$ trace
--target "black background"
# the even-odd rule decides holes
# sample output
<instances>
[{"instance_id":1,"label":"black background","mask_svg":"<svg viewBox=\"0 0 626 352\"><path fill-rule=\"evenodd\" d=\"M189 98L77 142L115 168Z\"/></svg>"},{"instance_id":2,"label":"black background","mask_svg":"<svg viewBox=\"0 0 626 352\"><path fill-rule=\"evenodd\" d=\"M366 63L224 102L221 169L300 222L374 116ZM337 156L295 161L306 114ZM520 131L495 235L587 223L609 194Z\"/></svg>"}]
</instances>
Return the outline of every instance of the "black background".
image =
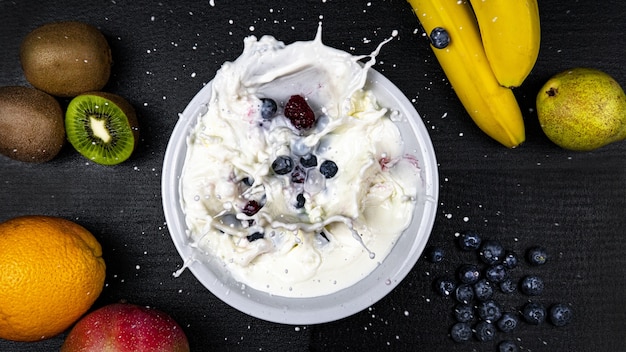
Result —
<instances>
[{"instance_id":1,"label":"black background","mask_svg":"<svg viewBox=\"0 0 626 352\"><path fill-rule=\"evenodd\" d=\"M486 137L467 116L438 65L410 7L404 0L228 1L186 1L64 0L45 2L0 0L0 85L26 85L18 55L21 39L31 30L44 23L61 20L79 20L93 24L101 30L110 42L115 62L109 84L103 89L126 97L138 111L143 135L135 154L126 162L112 168L89 163L67 144L54 160L41 164L22 163L0 156L0 221L25 214L43 214L63 217L80 223L94 233L103 246L108 271L104 289L94 308L124 299L132 303L154 306L172 315L185 330L193 351L321 351L348 350L495 351L495 343L456 344L448 337L453 301L436 296L430 286L434 277L451 272L461 263L474 258L453 248L454 234L465 229L476 229L519 253L535 243L546 246L552 260L543 268L520 267L512 274L537 273L546 279L546 291L539 299L543 303L564 302L572 305L576 314L575 322L564 328L522 325L514 334L498 334L498 339L515 338L525 351L626 351L626 254L624 250L626 221L626 141L581 154L560 149L543 136L534 109L534 99L542 84L552 75L571 67L595 67L610 74L625 87L626 32L625 7L622 1L540 1L542 40L540 55L535 68L522 87L515 90L525 118L528 140L518 148L509 150ZM364 311L339 321L311 326L291 326L265 322L239 312L218 300L186 270L178 279L171 275L183 264L172 243L163 214L160 189L163 155L179 114L221 65L239 56L244 36L270 34L287 43L313 39L319 20L323 22L323 42L354 54L368 54L396 29L399 36L382 48L376 68L397 85L415 105L432 137L439 165L440 202L430 244L446 247L448 255L443 263L436 265L420 260L409 275L391 294ZM38 343L18 343L0 340L0 351L54 351L61 347L65 334ZM507 309L518 309L527 298L517 295L501 299Z\"/></svg>"}]
</instances>

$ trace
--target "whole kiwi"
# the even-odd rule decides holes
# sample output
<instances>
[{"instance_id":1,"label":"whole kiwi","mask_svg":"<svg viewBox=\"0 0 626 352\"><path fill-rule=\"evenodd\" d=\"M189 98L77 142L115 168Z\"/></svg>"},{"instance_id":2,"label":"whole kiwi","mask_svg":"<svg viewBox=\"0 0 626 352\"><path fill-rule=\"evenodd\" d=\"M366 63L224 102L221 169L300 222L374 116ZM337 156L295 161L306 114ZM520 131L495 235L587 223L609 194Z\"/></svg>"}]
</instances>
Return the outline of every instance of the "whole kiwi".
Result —
<instances>
[{"instance_id":1,"label":"whole kiwi","mask_svg":"<svg viewBox=\"0 0 626 352\"><path fill-rule=\"evenodd\" d=\"M100 90L105 86L109 79L111 71L112 59L110 47L104 35L94 26L82 22L72 21L47 23L31 31L24 39L20 48L20 59L26 79L36 88L58 97L73 97L86 91Z\"/></svg>"},{"instance_id":2,"label":"whole kiwi","mask_svg":"<svg viewBox=\"0 0 626 352\"><path fill-rule=\"evenodd\" d=\"M63 112L58 101L50 95L34 88L18 86L0 87L0 153L16 160L28 162L44 162L52 159L58 154L65 142L65 133Z\"/></svg>"}]
</instances>

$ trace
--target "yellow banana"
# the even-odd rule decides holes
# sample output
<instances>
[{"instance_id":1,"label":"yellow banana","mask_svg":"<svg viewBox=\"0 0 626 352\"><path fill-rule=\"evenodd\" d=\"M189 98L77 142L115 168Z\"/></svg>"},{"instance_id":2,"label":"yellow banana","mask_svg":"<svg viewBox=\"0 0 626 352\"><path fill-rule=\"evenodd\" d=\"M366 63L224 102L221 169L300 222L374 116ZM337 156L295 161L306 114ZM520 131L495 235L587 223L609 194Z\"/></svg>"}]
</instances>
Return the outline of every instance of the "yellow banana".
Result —
<instances>
[{"instance_id":1,"label":"yellow banana","mask_svg":"<svg viewBox=\"0 0 626 352\"><path fill-rule=\"evenodd\" d=\"M469 3L462 0L408 0L427 34L431 34L431 46L451 85L468 113L481 130L491 137L507 147L516 147L525 140L525 132L523 118L515 97L511 90L500 85L495 76L487 59L481 40L478 25ZM440 33L439 28L443 28L449 37L449 42L444 48L433 40L434 34ZM432 42L436 45L443 48L435 47Z\"/></svg>"},{"instance_id":2,"label":"yellow banana","mask_svg":"<svg viewBox=\"0 0 626 352\"><path fill-rule=\"evenodd\" d=\"M471 0L471 4L477 19L485 52L494 73L500 84L506 87L519 87L535 65L538 56L540 44L540 21L537 0Z\"/></svg>"}]
</instances>

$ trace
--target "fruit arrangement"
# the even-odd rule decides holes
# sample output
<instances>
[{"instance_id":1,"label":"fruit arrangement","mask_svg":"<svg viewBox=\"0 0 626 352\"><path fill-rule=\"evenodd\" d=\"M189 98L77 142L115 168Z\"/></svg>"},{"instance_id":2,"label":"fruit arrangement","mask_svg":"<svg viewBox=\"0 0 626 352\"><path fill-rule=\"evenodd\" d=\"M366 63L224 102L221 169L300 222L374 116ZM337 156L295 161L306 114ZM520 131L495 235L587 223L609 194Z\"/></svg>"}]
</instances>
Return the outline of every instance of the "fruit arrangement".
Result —
<instances>
[{"instance_id":1,"label":"fruit arrangement","mask_svg":"<svg viewBox=\"0 0 626 352\"><path fill-rule=\"evenodd\" d=\"M35 29L24 38L19 53L24 75L33 87L0 87L0 153L17 160L31 162L44 162L52 159L61 151L66 138L77 151L90 160L102 165L115 165L127 160L135 148L138 138L138 126L136 114L131 104L118 95L101 91L109 80L112 62L111 50L105 37L97 28L85 23L74 21L47 23ZM57 98L72 98L64 115Z\"/></svg>"},{"instance_id":2,"label":"fruit arrangement","mask_svg":"<svg viewBox=\"0 0 626 352\"><path fill-rule=\"evenodd\" d=\"M10 219L0 224L0 338L15 341L38 341L51 338L65 332L75 324L62 347L63 351L105 350L110 351L162 351L181 352L190 351L185 333L169 315L155 309L129 304L109 304L85 316L104 288L106 268L100 243L88 230L76 223L59 217L35 215L27 215ZM62 149L66 140L84 157L102 165L117 165L130 157L138 142L138 125L136 113L131 104L119 95L102 91L109 79L112 64L111 51L105 37L94 26L74 21L48 23L34 30L24 38L19 53L25 77L33 87L17 86L0 87L0 153L19 161L40 163L52 160ZM68 98L69 102L64 112L59 99Z\"/></svg>"},{"instance_id":3,"label":"fruit arrangement","mask_svg":"<svg viewBox=\"0 0 626 352\"><path fill-rule=\"evenodd\" d=\"M510 87L520 86L530 72L537 59L540 43L540 26L538 8L536 0L501 0L479 1L458 1L408 0L425 31L430 36L432 49L462 104L468 113L481 130L500 143L511 148L520 145L525 139L525 130L523 117L516 99Z\"/></svg>"},{"instance_id":4,"label":"fruit arrangement","mask_svg":"<svg viewBox=\"0 0 626 352\"><path fill-rule=\"evenodd\" d=\"M20 53L24 75L33 87L0 87L0 153L16 160L27 162L45 162L54 158L61 150L66 140L86 158L100 164L113 165L128 159L137 145L139 131L135 110L124 98L103 91L109 78L112 61L111 52L105 37L96 28L77 22L64 22L43 26L26 37ZM537 1L442 1L409 0L429 36L433 50L467 112L485 133L507 147L518 147L525 139L523 116L511 90L523 83L537 59L540 40ZM515 330L520 323L540 325L548 321L555 326L566 326L572 320L572 307L559 303L548 306L533 302L521 306L518 312L505 312L493 295L519 293L532 298L540 297L546 284L539 275L528 275L515 282L508 273L518 265L519 258L494 241L484 241L470 233L463 233L459 245L463 250L476 251L482 261L477 264L462 264L453 278L438 278L435 287L443 295L459 301L452 312L456 320L450 331L450 338L460 342L470 340L486 341ZM572 69L555 76L538 92L537 113L543 130L555 144L570 150L592 150L626 138L626 101L623 90L616 81L598 70ZM10 302L12 308L23 308L17 316L24 324L12 322L10 326L0 327L1 338L25 341L33 341L53 336L67 329L90 308L102 288L105 267L96 240L85 234L91 247L81 249L93 263L89 273L71 275L92 281L93 291L81 299L73 300L74 288L69 288L61 303L50 301L44 288L27 289L2 285L0 304ZM79 340L84 339L90 324L103 324L114 329L101 332L98 343L112 339L125 319L149 316L155 320L149 328L165 325L165 331L176 331L172 351L188 350L188 344L179 326L171 319L144 307L115 304L89 314L71 330L63 351L78 350ZM12 241L13 226L17 221L39 223L32 235L42 231L43 223L50 223L45 242L50 250L55 250L54 228L64 228L59 234L74 233L65 228L75 228L80 233L87 231L60 219L25 217L0 224L0 271L8 268L3 263L14 255L20 255L19 261L42 269L51 264L40 265L30 260L39 256L11 252L23 246L2 246L3 241ZM299 99L295 98L287 114L296 128L306 129L316 122ZM278 174L288 167L288 173L299 167L317 167L316 155L308 155L295 162L283 160L274 170ZM44 324L29 317L36 302L60 305L45 310L49 315ZM527 260L528 265L544 265L548 256L544 248L529 248ZM36 269L28 273L29 283L56 281L47 273ZM59 40L58 34L67 30L90 40L66 43ZM612 108L594 111L596 96L617 97L605 103ZM446 257L439 248L432 248L427 257L434 264ZM43 57L52 57L69 70L50 70ZM264 115L270 118L276 112L276 103L268 99L263 106ZM516 351L516 341L506 339L499 344L501 351ZM77 63L63 56L78 52L90 54L89 58ZM330 177L338 170L325 161L323 176ZM67 98L72 100L64 113L57 98ZM562 111L574 102L577 114L569 115ZM258 210L259 204L245 204L250 213ZM19 297L24 290L34 293L27 297ZM297 174L292 173L292 182L298 182ZM56 311L59 306L64 309L62 315ZM20 237L19 241L28 241L29 237ZM77 283L64 280L63 285ZM44 42L36 38L49 38Z\"/></svg>"},{"instance_id":5,"label":"fruit arrangement","mask_svg":"<svg viewBox=\"0 0 626 352\"><path fill-rule=\"evenodd\" d=\"M0 224L0 338L8 340L30 342L51 338L71 328L61 351L154 351L183 352L190 351L186 336L180 326L167 314L158 310L126 303L109 304L83 316L91 308L103 289L106 275L106 266L100 244L93 234L79 224L62 218L49 216L30 215L13 218Z\"/></svg>"},{"instance_id":6,"label":"fruit arrangement","mask_svg":"<svg viewBox=\"0 0 626 352\"><path fill-rule=\"evenodd\" d=\"M520 108L511 89L523 84L538 59L541 37L541 30L538 4L536 0L464 0L458 1L408 0L430 40L432 49L460 101L477 126L492 138L509 148L517 147L526 140L524 121ZM538 93L536 103L538 118L547 137L557 145L565 149L579 151L591 151L609 144L626 139L626 100L623 90L617 82L607 74L598 70L585 68L575 68L558 74L551 78Z\"/></svg>"}]
</instances>

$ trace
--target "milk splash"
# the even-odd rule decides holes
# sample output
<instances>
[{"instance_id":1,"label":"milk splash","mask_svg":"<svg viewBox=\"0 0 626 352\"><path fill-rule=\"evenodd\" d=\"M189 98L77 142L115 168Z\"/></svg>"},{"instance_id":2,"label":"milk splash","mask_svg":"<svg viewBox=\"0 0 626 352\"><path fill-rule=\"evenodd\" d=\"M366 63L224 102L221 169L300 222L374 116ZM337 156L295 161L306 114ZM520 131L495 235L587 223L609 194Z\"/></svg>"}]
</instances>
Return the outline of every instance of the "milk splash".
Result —
<instances>
[{"instance_id":1,"label":"milk splash","mask_svg":"<svg viewBox=\"0 0 626 352\"><path fill-rule=\"evenodd\" d=\"M249 287L276 295L295 297L311 297L332 293L355 283L372 271L389 252L410 221L421 182L415 157L405 153L400 132L392 120L397 118L389 108L381 106L367 86L367 75L382 47L396 36L397 32L382 41L370 55L355 56L322 44L322 25L320 21L315 39L286 45L270 36L244 38L244 52L234 61L224 63L214 78L207 106L187 140L188 149L181 179L181 204L185 213L190 245L220 262L243 287ZM312 152L321 160L333 160L339 167L339 173L331 178L320 178L315 168L307 172L310 183L293 183L289 177L274 174L270 166L278 155L291 155L296 158ZM281 112L283 104L294 94L303 95L317 117L317 126L305 132L295 130ZM279 103L278 115L268 122L260 117L261 98L270 98ZM262 205L256 214L246 216L241 209L252 199ZM303 207L294 207L296 195L304 199ZM176 276L197 259L188 258Z\"/></svg>"}]
</instances>

